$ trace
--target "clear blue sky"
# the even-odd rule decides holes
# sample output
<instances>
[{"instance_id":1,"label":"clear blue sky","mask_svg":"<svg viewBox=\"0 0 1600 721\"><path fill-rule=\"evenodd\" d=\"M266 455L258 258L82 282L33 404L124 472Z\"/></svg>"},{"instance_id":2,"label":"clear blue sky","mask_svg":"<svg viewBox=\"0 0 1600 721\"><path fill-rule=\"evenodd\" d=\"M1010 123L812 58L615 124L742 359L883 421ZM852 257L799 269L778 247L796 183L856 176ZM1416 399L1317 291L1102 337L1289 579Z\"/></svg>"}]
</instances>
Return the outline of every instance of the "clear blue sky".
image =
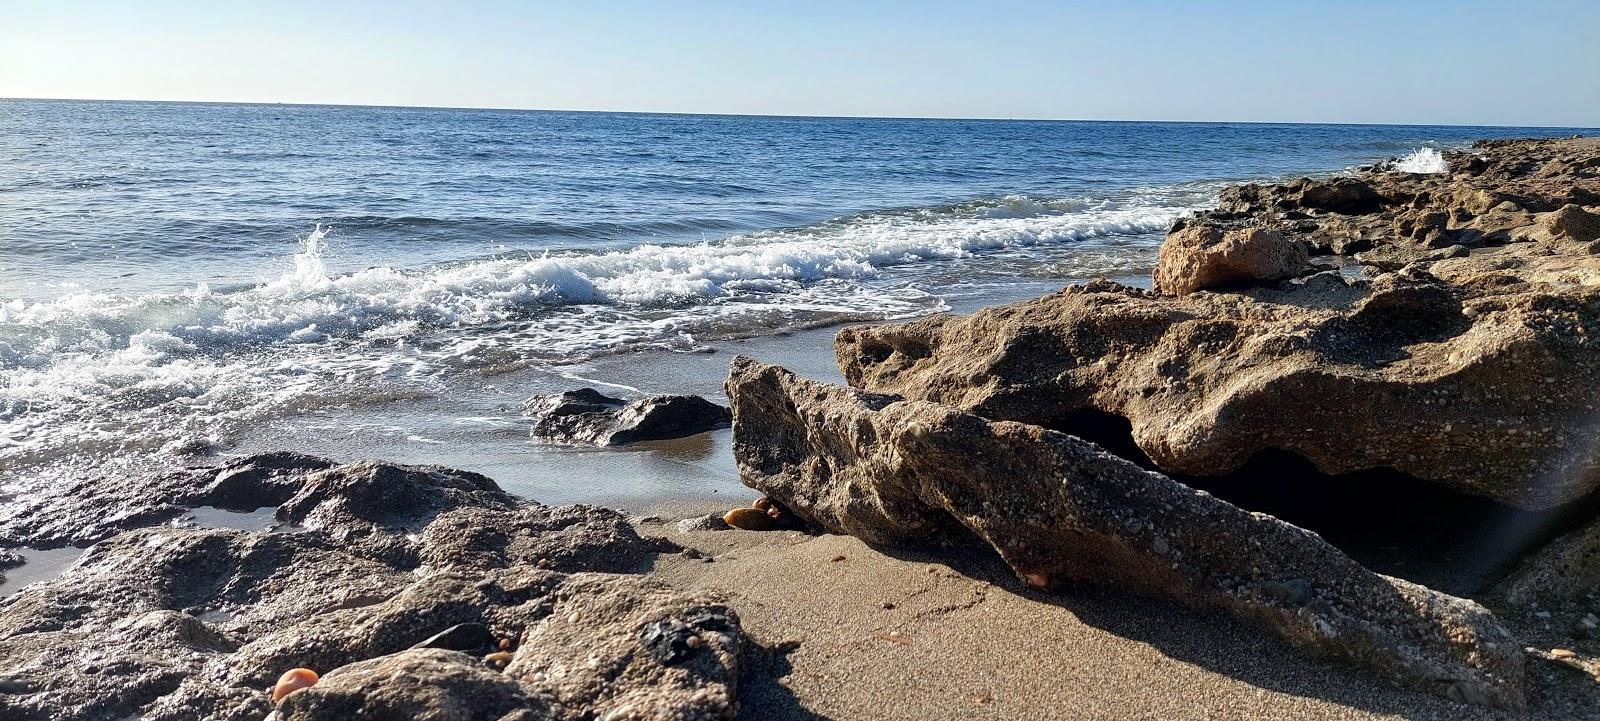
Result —
<instances>
[{"instance_id":1,"label":"clear blue sky","mask_svg":"<svg viewBox=\"0 0 1600 721\"><path fill-rule=\"evenodd\" d=\"M1600 0L1499 2L1412 0L1145 2L759 2L502 2L494 0L371 2L244 2L0 0L0 97L196 100L768 114L1115 119L1369 122L1600 126Z\"/></svg>"}]
</instances>

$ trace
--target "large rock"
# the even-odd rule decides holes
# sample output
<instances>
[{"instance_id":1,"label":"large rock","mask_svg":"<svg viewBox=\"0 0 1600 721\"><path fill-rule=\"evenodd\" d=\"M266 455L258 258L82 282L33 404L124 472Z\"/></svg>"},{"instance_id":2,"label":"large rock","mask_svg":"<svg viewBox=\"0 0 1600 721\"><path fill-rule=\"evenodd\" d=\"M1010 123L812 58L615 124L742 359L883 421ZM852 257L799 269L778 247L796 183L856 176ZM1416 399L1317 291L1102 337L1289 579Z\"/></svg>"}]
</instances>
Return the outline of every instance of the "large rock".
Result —
<instances>
[{"instance_id":1,"label":"large rock","mask_svg":"<svg viewBox=\"0 0 1600 721\"><path fill-rule=\"evenodd\" d=\"M679 438L727 426L730 417L727 409L698 396L672 395L651 396L631 402L606 396L592 389L585 389L535 397L527 400L525 412L532 420L531 436L562 443L613 446L643 441Z\"/></svg>"},{"instance_id":2,"label":"large rock","mask_svg":"<svg viewBox=\"0 0 1600 721\"><path fill-rule=\"evenodd\" d=\"M1211 225L1188 225L1169 234L1161 247L1153 283L1158 292L1182 296L1203 289L1255 284L1292 277L1303 272L1307 266L1307 252L1304 246L1287 240L1283 235L1275 231L1252 227L1227 229Z\"/></svg>"},{"instance_id":3,"label":"large rock","mask_svg":"<svg viewBox=\"0 0 1600 721\"><path fill-rule=\"evenodd\" d=\"M280 515L301 528L272 532L159 525L118 533L94 545L57 579L35 583L0 601L0 718L19 721L97 721L124 718L170 721L292 719L375 719L547 719L732 717L744 637L734 613L713 599L672 591L640 575L664 543L641 538L619 513L585 506L554 508L519 502L482 476L443 468L329 462L276 456L178 476L191 481L163 501L175 505L214 498L213 488L227 487L230 498L280 500ZM281 673L300 666L322 673L324 681L273 704L266 690ZM484 659L500 638L522 641L505 673ZM55 523L19 524L55 536ZM661 628L671 629L669 654L661 653ZM124 524L108 517L99 528Z\"/></svg>"},{"instance_id":4,"label":"large rock","mask_svg":"<svg viewBox=\"0 0 1600 721\"><path fill-rule=\"evenodd\" d=\"M1549 509L1587 496L1600 484L1600 459L1592 441L1600 430L1600 396L1571 389L1594 388L1600 377L1600 257L1592 251L1593 214L1583 207L1600 201L1600 141L1491 142L1449 157L1450 174L1373 173L1351 178L1240 186L1223 192L1220 207L1190 220L1167 239L1176 252L1194 237L1216 238L1246 225L1328 253L1356 252L1349 262L1367 264L1370 281L1326 273L1275 285L1171 297L1100 281L964 318L945 316L902 325L846 328L835 343L841 368L852 386L956 406L988 417L1082 432L1085 418L1126 418L1139 450L1166 472L1203 476L1230 474L1263 450L1286 451L1308 459L1326 474L1391 469L1525 509ZM1164 252L1156 286L1176 293L1193 274L1171 271Z\"/></svg>"},{"instance_id":5,"label":"large rock","mask_svg":"<svg viewBox=\"0 0 1600 721\"><path fill-rule=\"evenodd\" d=\"M1365 666L1402 682L1471 703L1518 708L1524 701L1521 648L1488 611L1474 603L1371 572L1308 531L1237 507L1116 457L1085 441L1036 426L987 420L953 408L809 382L780 369L742 358L734 360L727 386L735 414L734 448L744 482L829 530L884 544L924 543L976 534L1032 585L1048 585L1055 579L1080 580L1178 600L1196 607L1221 610L1269 630L1300 649Z\"/></svg>"}]
</instances>

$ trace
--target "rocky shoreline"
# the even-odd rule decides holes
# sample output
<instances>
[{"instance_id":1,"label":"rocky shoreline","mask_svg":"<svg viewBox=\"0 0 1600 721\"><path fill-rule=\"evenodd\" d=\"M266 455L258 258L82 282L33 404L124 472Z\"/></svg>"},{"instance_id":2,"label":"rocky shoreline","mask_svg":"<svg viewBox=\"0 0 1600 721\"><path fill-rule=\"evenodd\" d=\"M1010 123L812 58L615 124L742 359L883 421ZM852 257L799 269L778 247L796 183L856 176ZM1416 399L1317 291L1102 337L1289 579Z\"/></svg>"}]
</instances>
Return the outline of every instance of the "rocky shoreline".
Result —
<instances>
[{"instance_id":1,"label":"rocky shoreline","mask_svg":"<svg viewBox=\"0 0 1600 721\"><path fill-rule=\"evenodd\" d=\"M767 499L761 511L728 516L744 532L696 510L687 521L525 501L473 472L273 453L148 478L94 478L0 506L0 549L87 548L66 572L0 599L0 719L33 719L378 719L644 719L839 718L1052 718L1060 707L974 692L963 710L905 700L899 710L861 711L906 684L990 653L882 624L915 598L949 598L905 624L955 615L1018 650L1017 663L1071 675L1073 649L1034 645L1026 624L1080 624L1077 618L1036 614L1089 589L1171 609L1299 652L1252 665L1342 669L1383 700L1364 704L1305 682L1262 708L1319 697L1302 717L1600 718L1600 344L1600 141L1492 141L1445 155L1449 172L1415 175L1379 165L1335 178L1229 188L1217 208L1180 222L1164 244L1151 291L1100 280L974 314L841 330L834 346L848 386L821 384L749 358L734 359L727 385L741 479ZM658 397L630 404L585 390L530 401L536 434L566 442L612 444L704 430L727 422L726 410L693 397ZM217 528L184 520L200 509L273 513L261 527ZM849 582L851 572L894 587L925 576L948 581L885 601ZM868 666L833 699L806 697L841 666ZM1233 695L1247 665L1206 672L1217 700ZM1117 647L1161 642L1160 628L1136 638L1068 634ZM839 591L838 609L817 607L815 594ZM1109 678L1100 694L1133 694ZM1006 612L973 619L978 604ZM23 559L4 551L0 572Z\"/></svg>"}]
</instances>

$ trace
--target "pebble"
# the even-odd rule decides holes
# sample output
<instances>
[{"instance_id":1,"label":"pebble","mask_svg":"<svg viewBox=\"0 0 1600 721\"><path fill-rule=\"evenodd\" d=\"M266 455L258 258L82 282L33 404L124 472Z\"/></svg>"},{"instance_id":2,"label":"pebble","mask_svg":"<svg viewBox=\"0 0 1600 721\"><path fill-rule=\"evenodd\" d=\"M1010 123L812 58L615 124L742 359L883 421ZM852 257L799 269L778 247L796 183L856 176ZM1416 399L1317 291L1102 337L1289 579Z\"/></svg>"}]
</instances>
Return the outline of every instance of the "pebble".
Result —
<instances>
[{"instance_id":1,"label":"pebble","mask_svg":"<svg viewBox=\"0 0 1600 721\"><path fill-rule=\"evenodd\" d=\"M320 678L316 672L306 668L295 668L286 672L279 678L272 691L272 699L275 703L294 691L314 686Z\"/></svg>"},{"instance_id":2,"label":"pebble","mask_svg":"<svg viewBox=\"0 0 1600 721\"><path fill-rule=\"evenodd\" d=\"M701 637L691 635L685 641L685 643L689 648L694 649L700 648L703 644Z\"/></svg>"},{"instance_id":3,"label":"pebble","mask_svg":"<svg viewBox=\"0 0 1600 721\"><path fill-rule=\"evenodd\" d=\"M503 668L513 660L514 654L507 651L500 651L486 655L484 659L485 662L496 668Z\"/></svg>"},{"instance_id":4,"label":"pebble","mask_svg":"<svg viewBox=\"0 0 1600 721\"><path fill-rule=\"evenodd\" d=\"M567 618L567 622L574 624L578 623L580 619L580 614L574 610Z\"/></svg>"},{"instance_id":5,"label":"pebble","mask_svg":"<svg viewBox=\"0 0 1600 721\"><path fill-rule=\"evenodd\" d=\"M1041 589L1046 589L1050 587L1051 579L1050 574L1036 573L1024 574L1024 579L1029 586Z\"/></svg>"},{"instance_id":6,"label":"pebble","mask_svg":"<svg viewBox=\"0 0 1600 721\"><path fill-rule=\"evenodd\" d=\"M1571 659L1576 658L1578 654L1571 650L1563 648L1555 648L1550 651L1551 656L1558 659Z\"/></svg>"},{"instance_id":7,"label":"pebble","mask_svg":"<svg viewBox=\"0 0 1600 721\"><path fill-rule=\"evenodd\" d=\"M770 511L774 506L774 505L770 498L763 496L756 499L752 504L752 508L763 511L763 512Z\"/></svg>"},{"instance_id":8,"label":"pebble","mask_svg":"<svg viewBox=\"0 0 1600 721\"><path fill-rule=\"evenodd\" d=\"M892 602L883 602L881 605L884 610L892 610L896 608L896 604Z\"/></svg>"},{"instance_id":9,"label":"pebble","mask_svg":"<svg viewBox=\"0 0 1600 721\"><path fill-rule=\"evenodd\" d=\"M759 510L751 508L740 508L731 510L723 516L723 520L726 524L735 528L752 531L765 531L773 529L774 521L769 515Z\"/></svg>"},{"instance_id":10,"label":"pebble","mask_svg":"<svg viewBox=\"0 0 1600 721\"><path fill-rule=\"evenodd\" d=\"M842 555L836 555L829 560L832 562L841 562L846 560L846 556Z\"/></svg>"}]
</instances>

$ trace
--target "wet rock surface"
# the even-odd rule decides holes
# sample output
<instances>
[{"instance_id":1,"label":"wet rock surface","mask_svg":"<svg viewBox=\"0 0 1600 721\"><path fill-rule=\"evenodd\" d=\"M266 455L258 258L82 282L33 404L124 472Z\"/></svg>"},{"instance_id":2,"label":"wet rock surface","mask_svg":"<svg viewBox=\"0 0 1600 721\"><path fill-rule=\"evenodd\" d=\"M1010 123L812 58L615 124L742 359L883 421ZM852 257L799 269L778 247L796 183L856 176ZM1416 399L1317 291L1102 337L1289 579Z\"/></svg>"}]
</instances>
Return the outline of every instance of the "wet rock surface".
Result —
<instances>
[{"instance_id":1,"label":"wet rock surface","mask_svg":"<svg viewBox=\"0 0 1600 721\"><path fill-rule=\"evenodd\" d=\"M1592 254L1589 217L1600 210L1600 143L1591 140L1483 142L1469 152L1447 154L1452 172L1427 175L1373 171L1354 177L1235 187L1223 193L1220 208L1187 220L1173 238L1189 234L1270 233L1354 267L1369 261L1363 278L1331 273L1216 292L1164 295L1099 281L1023 303L902 324L844 329L835 343L841 367L852 386L955 406L992 419L1013 420L1079 433L1085 413L1126 419L1139 452L1164 471L1194 476L1225 476L1266 450L1284 451L1307 459L1326 475L1386 468L1523 509L1549 509L1584 498L1600 484L1600 455L1592 452L1600 426L1600 400L1592 393L1567 391L1600 383L1600 256Z\"/></svg>"},{"instance_id":2,"label":"wet rock surface","mask_svg":"<svg viewBox=\"0 0 1600 721\"><path fill-rule=\"evenodd\" d=\"M991 545L1028 584L1044 588L1069 579L1175 599L1199 608L1221 610L1271 631L1298 648L1371 668L1401 682L1469 703L1515 708L1524 705L1522 649L1491 613L1476 603L1371 572L1314 535L1264 514L1251 513L1128 462L1082 440L1036 426L990 421L953 408L809 382L776 367L736 358L727 386L735 414L735 452L744 481L815 524L880 544L952 542L973 535Z\"/></svg>"},{"instance_id":3,"label":"wet rock surface","mask_svg":"<svg viewBox=\"0 0 1600 721\"><path fill-rule=\"evenodd\" d=\"M0 719L252 719L449 719L721 718L733 715L743 637L736 615L714 600L673 591L641 575L665 542L641 538L618 512L584 506L554 508L516 501L482 476L448 469L369 463L341 465L276 456L241 461L177 476L191 481L159 503L208 502L222 485L241 499L281 499L280 517L297 525L280 532L157 526L119 532L90 547L79 562L55 580L32 584L0 602ZM692 630L694 647L666 660L640 635L661 624ZM296 667L317 671L322 680L273 704L267 691L280 674ZM33 527L54 539L57 525L44 521ZM96 526L107 531L128 521L108 519ZM485 663L496 652L506 664ZM241 473L260 479L253 489Z\"/></svg>"},{"instance_id":4,"label":"wet rock surface","mask_svg":"<svg viewBox=\"0 0 1600 721\"><path fill-rule=\"evenodd\" d=\"M614 446L643 441L679 438L727 426L731 417L727 409L698 396L678 395L656 395L630 402L606 396L592 389L585 389L535 397L526 402L525 412L533 420L532 437L563 443L604 446Z\"/></svg>"}]
</instances>

